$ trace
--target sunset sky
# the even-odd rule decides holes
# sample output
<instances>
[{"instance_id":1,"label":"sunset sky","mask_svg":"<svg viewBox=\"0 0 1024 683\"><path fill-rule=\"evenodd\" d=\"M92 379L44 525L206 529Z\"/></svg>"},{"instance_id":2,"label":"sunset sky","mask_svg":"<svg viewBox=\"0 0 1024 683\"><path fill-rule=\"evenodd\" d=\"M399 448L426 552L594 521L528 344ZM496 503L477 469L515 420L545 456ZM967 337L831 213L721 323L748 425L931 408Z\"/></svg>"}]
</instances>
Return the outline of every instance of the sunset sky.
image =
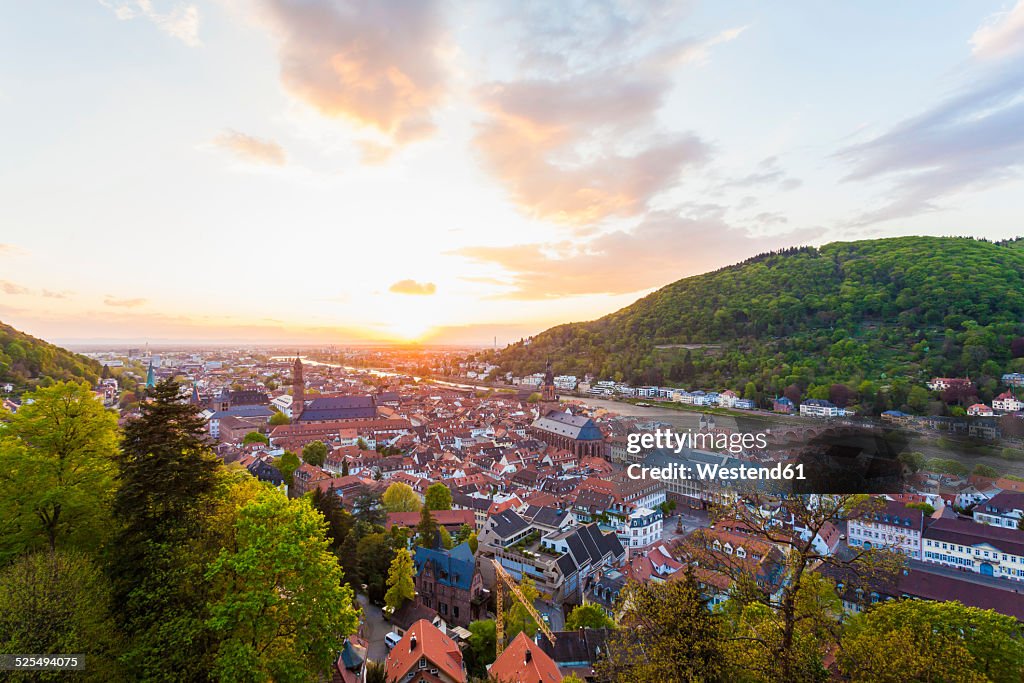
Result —
<instances>
[{"instance_id":1,"label":"sunset sky","mask_svg":"<svg viewBox=\"0 0 1024 683\"><path fill-rule=\"evenodd\" d=\"M667 283L779 247L908 234L969 235L1002 238L1024 234L1024 2L535 2L435 2L427 0L68 0L3 3L0 16L0 321L49 340L331 342L420 340L441 343L506 343L558 323L598 318Z\"/></svg>"}]
</instances>

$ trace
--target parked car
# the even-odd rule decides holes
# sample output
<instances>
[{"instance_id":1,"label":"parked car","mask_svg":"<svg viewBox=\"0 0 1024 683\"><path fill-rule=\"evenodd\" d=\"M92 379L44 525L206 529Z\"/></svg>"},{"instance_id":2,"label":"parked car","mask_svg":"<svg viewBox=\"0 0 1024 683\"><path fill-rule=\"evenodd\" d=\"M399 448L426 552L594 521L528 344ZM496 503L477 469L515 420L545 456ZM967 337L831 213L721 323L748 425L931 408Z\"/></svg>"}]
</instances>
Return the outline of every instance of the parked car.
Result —
<instances>
[{"instance_id":1,"label":"parked car","mask_svg":"<svg viewBox=\"0 0 1024 683\"><path fill-rule=\"evenodd\" d=\"M385 641L386 645L389 650L395 647L400 640L402 636L393 631L390 631L385 636Z\"/></svg>"}]
</instances>

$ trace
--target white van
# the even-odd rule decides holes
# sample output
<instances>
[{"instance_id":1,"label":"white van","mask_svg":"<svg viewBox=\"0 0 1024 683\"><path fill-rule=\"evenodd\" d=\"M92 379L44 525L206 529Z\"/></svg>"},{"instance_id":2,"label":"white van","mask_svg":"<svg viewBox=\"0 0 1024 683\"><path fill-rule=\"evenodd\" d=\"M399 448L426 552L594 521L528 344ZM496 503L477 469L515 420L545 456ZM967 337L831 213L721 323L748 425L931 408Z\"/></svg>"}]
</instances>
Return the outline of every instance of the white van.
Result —
<instances>
[{"instance_id":1,"label":"white van","mask_svg":"<svg viewBox=\"0 0 1024 683\"><path fill-rule=\"evenodd\" d=\"M389 632L385 635L385 641L388 651L395 647L402 637L398 634L395 631Z\"/></svg>"}]
</instances>

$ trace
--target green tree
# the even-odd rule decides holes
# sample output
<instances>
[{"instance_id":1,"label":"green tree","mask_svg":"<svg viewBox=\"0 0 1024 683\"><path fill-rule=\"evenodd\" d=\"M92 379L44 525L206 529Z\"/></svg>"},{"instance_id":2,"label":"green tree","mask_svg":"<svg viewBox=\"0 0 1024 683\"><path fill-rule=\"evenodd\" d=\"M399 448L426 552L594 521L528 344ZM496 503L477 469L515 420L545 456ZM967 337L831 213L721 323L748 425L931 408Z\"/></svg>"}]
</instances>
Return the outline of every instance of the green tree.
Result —
<instances>
[{"instance_id":1,"label":"green tree","mask_svg":"<svg viewBox=\"0 0 1024 683\"><path fill-rule=\"evenodd\" d=\"M466 541L469 546L471 551L475 555L478 549L478 541L476 532L472 532Z\"/></svg>"},{"instance_id":2,"label":"green tree","mask_svg":"<svg viewBox=\"0 0 1024 683\"><path fill-rule=\"evenodd\" d=\"M923 502L914 502L906 504L907 509L908 508L921 510L926 517L930 517L935 512L935 508L931 505L927 503Z\"/></svg>"},{"instance_id":3,"label":"green tree","mask_svg":"<svg viewBox=\"0 0 1024 683\"><path fill-rule=\"evenodd\" d=\"M936 602L920 600L902 600L885 602L852 619L844 634L838 660L840 670L851 679L868 683L893 683L912 680L924 683L939 683L943 681L992 681L996 683L1016 683L1020 681L1024 651L1024 627L1012 617L954 602Z\"/></svg>"},{"instance_id":4,"label":"green tree","mask_svg":"<svg viewBox=\"0 0 1024 683\"><path fill-rule=\"evenodd\" d=\"M737 680L770 681L776 678L779 665L776 659L786 633L781 614L759 599L749 599L759 591L751 579L733 587L731 596L721 607L724 648L727 655L727 678ZM833 644L843 610L833 584L821 574L809 573L802 580L801 589L795 600L795 625L790 634L790 643L787 647L788 669L793 672L793 680L808 681L823 681L828 677L822 662L823 653Z\"/></svg>"},{"instance_id":5,"label":"green tree","mask_svg":"<svg viewBox=\"0 0 1024 683\"><path fill-rule=\"evenodd\" d=\"M430 510L424 506L421 510L421 515L416 534L416 541L417 545L427 548L432 548L436 547L438 540L438 525L431 514Z\"/></svg>"},{"instance_id":6,"label":"green tree","mask_svg":"<svg viewBox=\"0 0 1024 683\"><path fill-rule=\"evenodd\" d=\"M366 663L366 674L365 683L389 683L387 678L386 665L384 661L376 662L369 659Z\"/></svg>"},{"instance_id":7,"label":"green tree","mask_svg":"<svg viewBox=\"0 0 1024 683\"><path fill-rule=\"evenodd\" d=\"M730 611L727 619L730 636L743 644L743 652L730 654L730 661L744 661L745 670L753 670L766 680L798 680L823 675L820 662L825 650L835 642L825 625L837 619L842 608L832 589L823 586L820 572L829 571L844 574L847 585L892 579L903 565L904 557L884 549L858 549L850 555L819 554L813 540L828 526L838 526L849 517L874 514L882 501L862 495L833 495L816 497L788 494L774 497L773 502L794 527L808 530L802 535L780 533L772 517L761 515L759 509L768 502L757 494L750 493L745 503L714 509L712 517L719 528L741 528L752 540L782 549L781 573L777 595L773 596L753 581L748 564L713 548L714 536L697 531L688 540L691 557L704 569L719 575L734 587L734 597L729 600L739 607Z\"/></svg>"},{"instance_id":8,"label":"green tree","mask_svg":"<svg viewBox=\"0 0 1024 683\"><path fill-rule=\"evenodd\" d=\"M925 456L922 453L913 451L904 451L899 454L897 459L913 472L918 472L925 466L926 460Z\"/></svg>"},{"instance_id":9,"label":"green tree","mask_svg":"<svg viewBox=\"0 0 1024 683\"><path fill-rule=\"evenodd\" d=\"M303 499L288 499L278 490L265 485L250 502L239 508L232 537L205 573L217 596L211 603L208 625L218 637L212 671L219 681L286 680L299 681L327 674L347 635L355 632L358 622L351 589L342 584L341 570L327 543L324 518Z\"/></svg>"},{"instance_id":10,"label":"green tree","mask_svg":"<svg viewBox=\"0 0 1024 683\"><path fill-rule=\"evenodd\" d=\"M286 425L290 424L290 420L288 416L283 412L277 411L270 417L269 422L270 426L275 426Z\"/></svg>"},{"instance_id":11,"label":"green tree","mask_svg":"<svg viewBox=\"0 0 1024 683\"><path fill-rule=\"evenodd\" d=\"M592 603L577 606L571 611L565 621L565 630L576 630L582 628L590 628L594 629L607 628L615 628L615 622L610 618L602 607Z\"/></svg>"},{"instance_id":12,"label":"green tree","mask_svg":"<svg viewBox=\"0 0 1024 683\"><path fill-rule=\"evenodd\" d=\"M0 425L0 452L3 456L0 477L0 558L28 549L64 546L95 549L109 530L110 507L116 469L113 459L117 448L117 418L93 396L87 385L70 382L61 382L25 395L26 402L16 413L5 416L6 426Z\"/></svg>"},{"instance_id":13,"label":"green tree","mask_svg":"<svg viewBox=\"0 0 1024 683\"><path fill-rule=\"evenodd\" d=\"M76 653L85 655L88 667L80 675L82 680L97 681L118 680L121 676L117 659L124 648L116 624L110 614L110 587L102 573L87 556L77 551L48 549L21 556L0 573L0 653ZM59 672L8 673L6 680L63 680L68 674Z\"/></svg>"},{"instance_id":14,"label":"green tree","mask_svg":"<svg viewBox=\"0 0 1024 683\"><path fill-rule=\"evenodd\" d=\"M253 431L246 434L243 439L243 444L248 445L254 443L261 443L265 445L269 445L269 438L257 431Z\"/></svg>"},{"instance_id":15,"label":"green tree","mask_svg":"<svg viewBox=\"0 0 1024 683\"><path fill-rule=\"evenodd\" d=\"M619 601L623 609L622 627L608 638L606 656L595 667L602 680L626 683L700 682L721 680L726 661L721 638L720 618L709 610L702 596L692 569L688 569L683 579L657 584L642 584L631 582L624 588Z\"/></svg>"},{"instance_id":16,"label":"green tree","mask_svg":"<svg viewBox=\"0 0 1024 683\"><path fill-rule=\"evenodd\" d=\"M386 580L395 552L391 537L382 532L369 534L359 539L356 550L357 562L359 569L361 582L367 585L367 597L376 604L382 604L386 590Z\"/></svg>"},{"instance_id":17,"label":"green tree","mask_svg":"<svg viewBox=\"0 0 1024 683\"><path fill-rule=\"evenodd\" d=\"M383 495L382 502L387 512L416 512L420 511L421 505L419 498L413 489L408 485L401 482L394 482L387 489Z\"/></svg>"},{"instance_id":18,"label":"green tree","mask_svg":"<svg viewBox=\"0 0 1024 683\"><path fill-rule=\"evenodd\" d=\"M328 448L322 441L316 440L303 447L302 454L302 458L304 462L310 465L318 467L322 466L326 459L328 452Z\"/></svg>"},{"instance_id":19,"label":"green tree","mask_svg":"<svg viewBox=\"0 0 1024 683\"><path fill-rule=\"evenodd\" d=\"M226 479L225 471L208 447L204 422L195 407L180 400L179 384L168 378L151 389L151 400L141 405L141 416L125 425L121 451L117 457L119 485L114 500L114 511L120 526L107 558L107 571L111 578L115 610L124 631L133 636L124 657L131 678L172 681L203 676L209 663L204 625L207 587L202 580L202 553L192 552L197 538L201 537L219 485Z\"/></svg>"},{"instance_id":20,"label":"green tree","mask_svg":"<svg viewBox=\"0 0 1024 683\"><path fill-rule=\"evenodd\" d=\"M427 488L425 496L425 505L430 511L452 510L452 495L450 490L446 485L441 482L436 482Z\"/></svg>"},{"instance_id":21,"label":"green tree","mask_svg":"<svg viewBox=\"0 0 1024 683\"><path fill-rule=\"evenodd\" d=\"M511 643L514 638L521 632L525 632L530 638L534 637L538 629L537 623L524 605L517 599L513 599L505 614L504 624L505 630L505 644ZM539 597L539 593L533 580L524 574L518 583L519 590L526 600L532 605Z\"/></svg>"},{"instance_id":22,"label":"green tree","mask_svg":"<svg viewBox=\"0 0 1024 683\"><path fill-rule=\"evenodd\" d=\"M931 394L923 387L915 385L911 387L908 394L907 403L915 414L923 415L927 413L931 399Z\"/></svg>"},{"instance_id":23,"label":"green tree","mask_svg":"<svg viewBox=\"0 0 1024 683\"><path fill-rule=\"evenodd\" d=\"M496 624L493 619L472 621L468 628L471 634L468 640L468 647L466 651L466 661L468 673L478 678L486 678L487 674L486 666L494 662L496 655Z\"/></svg>"},{"instance_id":24,"label":"green tree","mask_svg":"<svg viewBox=\"0 0 1024 683\"><path fill-rule=\"evenodd\" d=\"M121 452L118 459L120 485L114 503L115 512L133 530L145 529L151 531L159 529L168 517L187 517L199 497L213 490L220 464L210 450L205 421L193 406L180 400L179 384L172 379L165 379L152 388L151 400L141 406L141 416L125 425Z\"/></svg>"},{"instance_id":25,"label":"green tree","mask_svg":"<svg viewBox=\"0 0 1024 683\"><path fill-rule=\"evenodd\" d=\"M343 507L342 502L337 490L333 487L329 487L326 491L316 487L310 494L311 505L322 514L327 524L327 535L332 548L336 551L352 531L355 523L354 517Z\"/></svg>"},{"instance_id":26,"label":"green tree","mask_svg":"<svg viewBox=\"0 0 1024 683\"><path fill-rule=\"evenodd\" d=\"M298 457L294 452L286 450L275 462L275 465L282 474L285 482L289 487L293 486L294 480L294 473L302 464Z\"/></svg>"},{"instance_id":27,"label":"green tree","mask_svg":"<svg viewBox=\"0 0 1024 683\"><path fill-rule=\"evenodd\" d=\"M998 478L1000 475L999 471L988 465L978 463L973 469L972 474L976 476L994 478Z\"/></svg>"},{"instance_id":28,"label":"green tree","mask_svg":"<svg viewBox=\"0 0 1024 683\"><path fill-rule=\"evenodd\" d=\"M471 525L463 523L458 530L454 539L454 543L457 545L468 541L469 537L473 534L473 529L469 526Z\"/></svg>"},{"instance_id":29,"label":"green tree","mask_svg":"<svg viewBox=\"0 0 1024 683\"><path fill-rule=\"evenodd\" d=\"M438 527L438 532L440 539L441 547L445 549L451 549L455 546L453 540L448 530L443 526Z\"/></svg>"},{"instance_id":30,"label":"green tree","mask_svg":"<svg viewBox=\"0 0 1024 683\"><path fill-rule=\"evenodd\" d=\"M389 570L386 584L388 588L384 598L386 606L393 611L398 610L405 602L415 599L415 587L413 578L415 573L413 559L408 551L401 549L396 551Z\"/></svg>"},{"instance_id":31,"label":"green tree","mask_svg":"<svg viewBox=\"0 0 1024 683\"><path fill-rule=\"evenodd\" d=\"M532 404L536 404L540 402L541 398L541 394L538 392L534 392L529 395L527 399L527 403Z\"/></svg>"}]
</instances>

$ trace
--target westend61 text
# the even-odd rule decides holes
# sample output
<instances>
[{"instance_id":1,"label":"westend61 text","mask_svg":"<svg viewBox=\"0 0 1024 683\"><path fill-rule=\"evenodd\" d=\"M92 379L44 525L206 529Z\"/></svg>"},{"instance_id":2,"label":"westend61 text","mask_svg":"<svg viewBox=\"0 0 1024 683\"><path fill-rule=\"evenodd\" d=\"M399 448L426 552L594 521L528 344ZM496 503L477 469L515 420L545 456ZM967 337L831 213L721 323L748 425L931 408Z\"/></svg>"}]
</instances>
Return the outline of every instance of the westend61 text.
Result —
<instances>
[{"instance_id":1,"label":"westend61 text","mask_svg":"<svg viewBox=\"0 0 1024 683\"><path fill-rule=\"evenodd\" d=\"M688 432L680 434L668 429L659 428L651 432L629 434L627 438L627 453L637 454L647 449L669 449L679 454L684 448L711 450L726 450L735 454L746 450L767 448L767 435L763 433L700 433Z\"/></svg>"},{"instance_id":2,"label":"westend61 text","mask_svg":"<svg viewBox=\"0 0 1024 683\"><path fill-rule=\"evenodd\" d=\"M663 467L645 467L640 464L631 464L627 469L627 475L633 479L645 479L668 480L676 479L689 480L695 479L702 480L742 481L771 480L806 480L803 464L792 465L779 463L774 466L751 466L744 464L733 467L723 467L718 464L697 463L692 467L681 464L674 464Z\"/></svg>"}]
</instances>

